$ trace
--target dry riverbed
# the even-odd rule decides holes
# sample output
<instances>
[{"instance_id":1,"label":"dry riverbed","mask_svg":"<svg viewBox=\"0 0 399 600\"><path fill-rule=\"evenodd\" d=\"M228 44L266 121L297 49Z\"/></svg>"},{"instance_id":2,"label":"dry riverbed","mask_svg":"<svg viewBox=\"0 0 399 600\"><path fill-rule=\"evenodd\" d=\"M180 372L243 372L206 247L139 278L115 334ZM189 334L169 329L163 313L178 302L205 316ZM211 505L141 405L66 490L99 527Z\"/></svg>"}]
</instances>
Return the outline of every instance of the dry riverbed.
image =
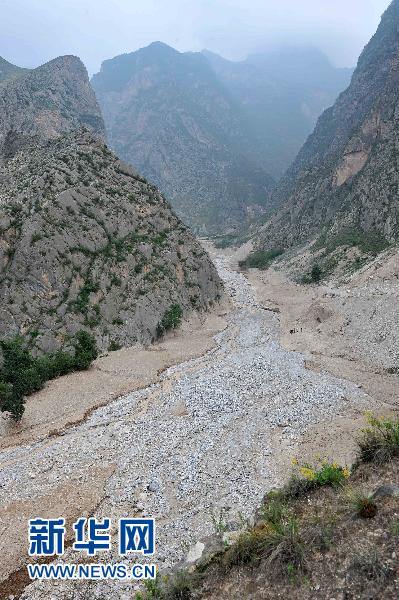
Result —
<instances>
[{"instance_id":1,"label":"dry riverbed","mask_svg":"<svg viewBox=\"0 0 399 600\"><path fill-rule=\"evenodd\" d=\"M26 521L29 516L66 517L69 525L75 518L95 513L97 517L111 517L114 524L121 516L148 515L156 517L158 534L156 561L160 568L168 568L183 558L192 544L213 532L212 516L223 510L232 521L251 516L267 490L281 483L288 473L291 456L299 452L304 456L317 451L348 463L353 457L352 431L361 425L364 409L381 407L381 403L354 382L329 373L323 367L308 369L312 354L293 351L280 341L281 327L277 304L265 309L264 289L253 274L249 279L235 270L236 255L219 252L213 256L231 303L223 322L221 316L211 317L205 333L199 331L170 339L158 349L121 351L99 361L91 372L61 379L36 396L45 424L43 428L35 413L34 396L29 402L27 416L30 426L22 425L20 432L8 432L0 458L0 531L0 579L9 580L3 587L10 593L17 593L26 584L15 574L26 562ZM100 582L85 585L62 582L29 584L22 597L26 599L134 598L132 584ZM53 407L62 407L63 400L69 407L61 422ZM68 549L63 561L76 562L80 557ZM119 561L116 551L100 557L104 561ZM86 399L79 406L79 393ZM158 375L169 364L175 364Z\"/></svg>"}]
</instances>

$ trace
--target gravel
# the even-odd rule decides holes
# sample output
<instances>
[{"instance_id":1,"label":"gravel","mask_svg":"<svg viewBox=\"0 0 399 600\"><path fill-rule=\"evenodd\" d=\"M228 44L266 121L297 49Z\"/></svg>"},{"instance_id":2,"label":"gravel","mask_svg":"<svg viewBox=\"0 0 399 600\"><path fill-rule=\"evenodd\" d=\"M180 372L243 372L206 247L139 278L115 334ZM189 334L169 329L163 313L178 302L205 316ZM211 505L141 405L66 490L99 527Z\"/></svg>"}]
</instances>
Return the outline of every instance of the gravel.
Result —
<instances>
[{"instance_id":1,"label":"gravel","mask_svg":"<svg viewBox=\"0 0 399 600\"><path fill-rule=\"evenodd\" d=\"M233 301L233 309L227 317L228 327L216 337L217 347L202 357L172 367L161 376L158 384L125 396L94 412L85 423L69 429L58 439L2 452L1 464L11 461L0 471L0 502L5 503L56 492L57 486L78 474L83 482L90 478L90 468L100 465L117 465L114 474L108 479L103 498L95 512L97 517L111 517L114 524L122 516L142 515L155 517L157 521L157 550L154 560L162 570L169 568L185 556L190 545L214 531L213 519L223 510L230 520L251 517L267 490L281 483L282 473L279 465L281 446L277 445L273 433L281 427L285 453L292 451L301 435L309 426L348 413L350 408L365 407L366 396L353 385L322 372L316 373L305 369L305 355L284 350L278 342L279 316L258 306L251 286L243 275L232 270L226 258L220 257L214 261ZM32 583L26 590L23 598L84 598L87 592L91 598L132 598L132 584L97 582L87 585L64 582ZM62 559L69 562L77 561L80 557L69 549ZM99 559L121 561L113 551Z\"/></svg>"}]
</instances>

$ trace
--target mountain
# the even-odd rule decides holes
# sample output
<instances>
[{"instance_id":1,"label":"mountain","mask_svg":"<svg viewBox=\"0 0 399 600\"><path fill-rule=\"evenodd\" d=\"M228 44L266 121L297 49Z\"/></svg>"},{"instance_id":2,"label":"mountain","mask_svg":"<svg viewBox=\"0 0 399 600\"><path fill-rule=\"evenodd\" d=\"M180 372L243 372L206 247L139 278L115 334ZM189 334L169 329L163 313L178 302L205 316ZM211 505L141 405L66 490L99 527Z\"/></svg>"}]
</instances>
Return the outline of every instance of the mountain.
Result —
<instances>
[{"instance_id":1,"label":"mountain","mask_svg":"<svg viewBox=\"0 0 399 600\"><path fill-rule=\"evenodd\" d=\"M61 344L80 328L87 328L95 334L99 347L106 348L112 343L120 345L151 341L156 335L157 325L170 305L179 304L185 312L206 308L221 292L218 276L206 253L171 211L168 204L155 187L149 184L132 169L123 163L99 140L84 132L73 132L50 141L36 142L10 159L0 172L0 225L2 234L0 248L0 337L21 333L30 337L42 351Z\"/></svg>"},{"instance_id":2,"label":"mountain","mask_svg":"<svg viewBox=\"0 0 399 600\"><path fill-rule=\"evenodd\" d=\"M100 137L105 137L104 125L99 107L89 81L86 69L79 58L72 56L64 56L55 59L38 68L28 71L18 72L18 77L5 80L0 87L0 156L6 143L9 152L12 145L14 150L25 140L29 141L32 136L49 139L84 126Z\"/></svg>"},{"instance_id":3,"label":"mountain","mask_svg":"<svg viewBox=\"0 0 399 600\"><path fill-rule=\"evenodd\" d=\"M228 90L243 111L246 124L248 143L248 155L263 169L278 180L293 161L301 146L313 129L320 114L335 101L340 92L348 86L353 69L335 68L323 53L315 48L284 48L250 56L245 61L237 62L228 61L209 51L203 51L218 78Z\"/></svg>"},{"instance_id":4,"label":"mountain","mask_svg":"<svg viewBox=\"0 0 399 600\"><path fill-rule=\"evenodd\" d=\"M248 157L246 129L241 109L218 79L205 56L199 53L181 53L162 43L155 43L134 53L119 56L104 62L99 73L93 77L92 83L104 115L110 145L122 158L136 167L164 192L181 218L199 232L216 232L234 227L257 214L261 214L267 205L273 181L265 172Z\"/></svg>"},{"instance_id":5,"label":"mountain","mask_svg":"<svg viewBox=\"0 0 399 600\"><path fill-rule=\"evenodd\" d=\"M0 57L0 86L4 82L15 78L25 73L27 70L14 65L5 60L4 58Z\"/></svg>"},{"instance_id":6,"label":"mountain","mask_svg":"<svg viewBox=\"0 0 399 600\"><path fill-rule=\"evenodd\" d=\"M91 79L102 109L111 147L125 160L134 165L165 193L181 218L200 234L230 232L268 211L273 180L269 173L278 178L290 164L324 108L330 105L349 82L351 70L335 69L319 51L306 49L288 50L250 57L244 62L232 62L208 51L200 53L181 53L158 41L145 48L104 62L99 73Z\"/></svg>"},{"instance_id":7,"label":"mountain","mask_svg":"<svg viewBox=\"0 0 399 600\"><path fill-rule=\"evenodd\" d=\"M103 141L104 129L102 118L85 69L78 58L62 57L1 85L0 93L0 339L21 334L39 354L65 346L77 331L83 329L94 334L100 350L140 342L147 343L156 338L167 317L175 321L182 314L205 309L221 296L221 284L215 269L204 250L175 215L159 191L109 150Z\"/></svg>"},{"instance_id":8,"label":"mountain","mask_svg":"<svg viewBox=\"0 0 399 600\"><path fill-rule=\"evenodd\" d=\"M373 235L391 242L399 239L399 166L398 162L399 132L398 102L399 98L399 0L394 0L382 17L378 30L361 54L349 88L341 94L336 103L321 116L313 133L303 147L274 194L273 202L280 208L259 232L259 245L263 247L290 246L321 234L328 238L347 236L351 231L358 235Z\"/></svg>"}]
</instances>

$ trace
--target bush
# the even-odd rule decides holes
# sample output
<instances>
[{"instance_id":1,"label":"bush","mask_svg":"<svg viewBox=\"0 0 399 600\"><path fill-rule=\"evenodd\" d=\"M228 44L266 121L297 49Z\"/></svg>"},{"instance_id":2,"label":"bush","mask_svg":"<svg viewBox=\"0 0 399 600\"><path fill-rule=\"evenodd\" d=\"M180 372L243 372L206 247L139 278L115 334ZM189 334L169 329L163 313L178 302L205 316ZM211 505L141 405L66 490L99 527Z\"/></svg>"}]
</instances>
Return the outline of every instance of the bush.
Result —
<instances>
[{"instance_id":1,"label":"bush","mask_svg":"<svg viewBox=\"0 0 399 600\"><path fill-rule=\"evenodd\" d=\"M114 340L111 340L109 344L108 349L109 352L113 352L121 349L121 344Z\"/></svg>"},{"instance_id":2,"label":"bush","mask_svg":"<svg viewBox=\"0 0 399 600\"><path fill-rule=\"evenodd\" d=\"M181 324L183 313L181 306L177 304L172 304L168 310L166 310L161 320L157 326L157 338L162 337L168 330L175 329Z\"/></svg>"},{"instance_id":3,"label":"bush","mask_svg":"<svg viewBox=\"0 0 399 600\"><path fill-rule=\"evenodd\" d=\"M322 271L321 267L317 264L314 264L312 267L311 271L310 276L312 282L319 282L322 278Z\"/></svg>"},{"instance_id":4,"label":"bush","mask_svg":"<svg viewBox=\"0 0 399 600\"><path fill-rule=\"evenodd\" d=\"M74 366L76 370L83 370L88 369L92 362L97 358L98 354L94 337L86 331L82 330L75 335L74 347L75 351L74 360Z\"/></svg>"},{"instance_id":5,"label":"bush","mask_svg":"<svg viewBox=\"0 0 399 600\"><path fill-rule=\"evenodd\" d=\"M381 463L389 461L395 457L399 456L399 419L376 417L371 414L367 414L367 419L370 426L362 431L362 435L358 442L360 450L360 454L359 459L364 462L372 462Z\"/></svg>"},{"instance_id":6,"label":"bush","mask_svg":"<svg viewBox=\"0 0 399 600\"><path fill-rule=\"evenodd\" d=\"M364 232L359 229L349 229L342 229L340 232L327 239L326 235L322 235L316 242L314 246L316 249L324 247L327 253L333 252L340 247L348 247L346 248L356 247L363 253L375 256L389 247L389 242L379 233L375 231Z\"/></svg>"},{"instance_id":7,"label":"bush","mask_svg":"<svg viewBox=\"0 0 399 600\"><path fill-rule=\"evenodd\" d=\"M315 263L312 267L311 271L305 274L302 279L302 283L305 284L317 283L320 282L323 277L324 274L322 269L319 264Z\"/></svg>"},{"instance_id":8,"label":"bush","mask_svg":"<svg viewBox=\"0 0 399 600\"><path fill-rule=\"evenodd\" d=\"M246 268L256 268L264 270L268 268L275 258L283 254L283 249L273 249L269 251L261 251L261 250L253 252L244 260L239 262L239 266Z\"/></svg>"},{"instance_id":9,"label":"bush","mask_svg":"<svg viewBox=\"0 0 399 600\"><path fill-rule=\"evenodd\" d=\"M255 528L242 534L235 543L226 550L222 560L225 567L229 568L246 564L258 564L265 559L268 569L272 569L276 574L289 576L307 571L306 570L305 546L299 532L298 520L276 494L271 493L267 496L262 515L262 522Z\"/></svg>"},{"instance_id":10,"label":"bush","mask_svg":"<svg viewBox=\"0 0 399 600\"><path fill-rule=\"evenodd\" d=\"M84 331L79 331L73 340L74 354L61 351L50 353L36 358L32 356L23 339L19 337L1 341L0 345L3 356L3 363L0 373L0 410L11 414L12 418L18 421L22 418L25 409L24 405L25 397L41 389L47 381L76 370L87 369L97 356L95 340L91 335Z\"/></svg>"},{"instance_id":11,"label":"bush","mask_svg":"<svg viewBox=\"0 0 399 600\"><path fill-rule=\"evenodd\" d=\"M293 463L298 471L293 474L291 479L282 492L288 497L297 497L317 487L330 486L338 486L345 482L350 476L349 468L340 466L336 463L331 463L325 460L319 461L319 465L315 466L308 464L299 465L298 461L294 458Z\"/></svg>"},{"instance_id":12,"label":"bush","mask_svg":"<svg viewBox=\"0 0 399 600\"><path fill-rule=\"evenodd\" d=\"M179 571L169 576L164 576L161 580L158 576L156 580L150 580L143 582L145 590L144 592L138 592L135 597L135 600L189 600L194 597L192 593L198 580L198 575L195 573L189 573L185 571Z\"/></svg>"}]
</instances>

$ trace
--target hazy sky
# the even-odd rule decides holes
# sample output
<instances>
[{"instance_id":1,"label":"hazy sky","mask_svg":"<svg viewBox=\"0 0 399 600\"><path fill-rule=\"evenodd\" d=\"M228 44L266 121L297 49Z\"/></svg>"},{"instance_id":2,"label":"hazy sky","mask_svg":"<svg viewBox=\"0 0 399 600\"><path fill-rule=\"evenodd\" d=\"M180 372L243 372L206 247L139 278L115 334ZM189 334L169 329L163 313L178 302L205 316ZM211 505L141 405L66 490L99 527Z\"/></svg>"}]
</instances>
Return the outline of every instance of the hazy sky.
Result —
<instances>
[{"instance_id":1,"label":"hazy sky","mask_svg":"<svg viewBox=\"0 0 399 600\"><path fill-rule=\"evenodd\" d=\"M375 31L382 13L389 4L389 0L6 0L0 0L0 56L22 66L33 67L62 54L75 54L81 57L91 73L98 71L102 60L126 52L131 52L155 40L163 41L181 50L199 50L207 48L235 60L252 53L280 44L317 46L325 50L335 64L342 66L352 66L364 45Z\"/></svg>"}]
</instances>

